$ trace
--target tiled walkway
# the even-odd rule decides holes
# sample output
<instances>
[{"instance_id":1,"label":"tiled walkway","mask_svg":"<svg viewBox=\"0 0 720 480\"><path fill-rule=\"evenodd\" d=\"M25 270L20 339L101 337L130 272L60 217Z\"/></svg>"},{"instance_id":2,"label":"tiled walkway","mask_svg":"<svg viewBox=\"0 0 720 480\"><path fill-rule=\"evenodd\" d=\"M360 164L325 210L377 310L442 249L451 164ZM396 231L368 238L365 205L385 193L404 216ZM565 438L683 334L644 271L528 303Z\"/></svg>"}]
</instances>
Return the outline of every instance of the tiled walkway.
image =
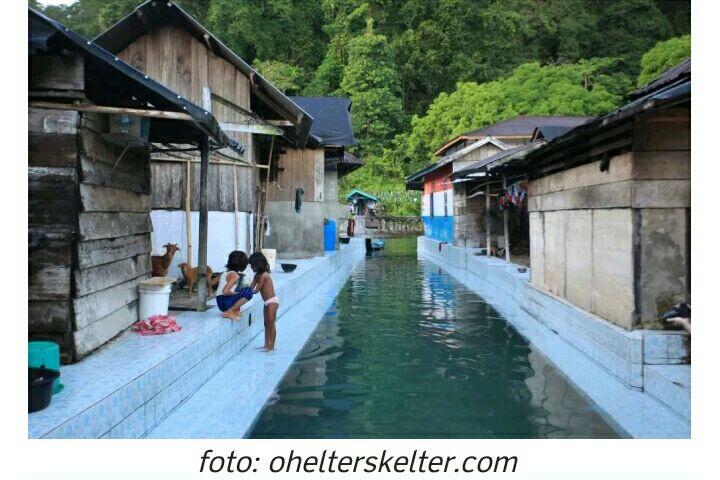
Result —
<instances>
[{"instance_id":1,"label":"tiled walkway","mask_svg":"<svg viewBox=\"0 0 720 480\"><path fill-rule=\"evenodd\" d=\"M263 345L263 334L259 333L248 346L236 355L212 378L171 414L149 434L148 438L240 438L247 434L268 399L337 295L350 273L352 265L346 265L329 280L323 283L313 294L284 314L278 321L278 335L275 352L266 352L256 349Z\"/></svg>"},{"instance_id":2,"label":"tiled walkway","mask_svg":"<svg viewBox=\"0 0 720 480\"><path fill-rule=\"evenodd\" d=\"M33 438L47 437L54 438L136 438L145 434L213 375L236 353L262 331L262 303L259 297L249 302L243 310L253 312L253 323L249 326L247 312L241 322L230 322L220 316L216 307L204 312L176 312L177 321L183 327L182 331L168 335L144 337L128 331L77 364L61 367L61 381L65 387L62 392L54 396L50 407L28 415L28 437ZM351 246L362 252L359 245L344 246L345 253L338 258L334 255L294 261L299 267L292 273L277 272L273 274L279 296L284 300L279 313L280 319L287 308L299 303L313 289L313 285L329 283L324 281L338 264L351 263Z\"/></svg>"}]
</instances>

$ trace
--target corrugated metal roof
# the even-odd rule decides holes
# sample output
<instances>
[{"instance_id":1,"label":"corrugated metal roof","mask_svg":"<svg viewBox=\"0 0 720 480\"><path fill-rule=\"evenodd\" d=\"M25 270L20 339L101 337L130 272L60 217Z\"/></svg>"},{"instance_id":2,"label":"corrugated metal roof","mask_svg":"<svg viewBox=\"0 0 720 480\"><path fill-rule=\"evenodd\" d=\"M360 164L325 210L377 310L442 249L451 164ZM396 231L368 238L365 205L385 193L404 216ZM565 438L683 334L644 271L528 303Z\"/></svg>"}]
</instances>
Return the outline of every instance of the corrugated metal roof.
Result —
<instances>
[{"instance_id":1,"label":"corrugated metal roof","mask_svg":"<svg viewBox=\"0 0 720 480\"><path fill-rule=\"evenodd\" d=\"M312 116L314 120L310 130L310 135L321 145L351 146L357 143L354 136L350 114L351 101L347 98L336 96L320 97L293 96L288 97Z\"/></svg>"},{"instance_id":2,"label":"corrugated metal roof","mask_svg":"<svg viewBox=\"0 0 720 480\"><path fill-rule=\"evenodd\" d=\"M541 126L536 128L533 134L533 140L540 139L550 140L556 137L568 132L575 127L563 126Z\"/></svg>"},{"instance_id":3,"label":"corrugated metal roof","mask_svg":"<svg viewBox=\"0 0 720 480\"><path fill-rule=\"evenodd\" d=\"M543 126L556 126L575 127L584 123L594 117L588 116L541 116L522 115L485 127L468 131L448 142L435 152L435 155L443 155L445 151L458 142L464 140L469 140L482 138L487 136L500 137L531 137L536 127Z\"/></svg>"},{"instance_id":4,"label":"corrugated metal roof","mask_svg":"<svg viewBox=\"0 0 720 480\"><path fill-rule=\"evenodd\" d=\"M446 165L480 147L489 143L503 150L508 150L509 147L502 142L492 137L485 137L462 149L444 157L437 162L427 166L421 170L411 175L406 178L406 186L410 187L411 186L416 187L417 182L422 180L424 176Z\"/></svg>"},{"instance_id":5,"label":"corrugated metal roof","mask_svg":"<svg viewBox=\"0 0 720 480\"><path fill-rule=\"evenodd\" d=\"M358 196L367 198L374 201L379 201L378 197L375 196L363 191L359 189L354 189L345 196L346 200L348 200L355 196Z\"/></svg>"},{"instance_id":6,"label":"corrugated metal roof","mask_svg":"<svg viewBox=\"0 0 720 480\"><path fill-rule=\"evenodd\" d=\"M691 59L687 59L674 67L666 71L645 86L634 91L627 96L630 98L637 98L646 95L663 87L683 77L690 76L691 74Z\"/></svg>"},{"instance_id":7,"label":"corrugated metal roof","mask_svg":"<svg viewBox=\"0 0 720 480\"><path fill-rule=\"evenodd\" d=\"M541 126L558 126L575 127L585 122L594 117L584 116L534 116L523 115L486 127L466 132L464 135L469 136L531 136L535 128Z\"/></svg>"},{"instance_id":8,"label":"corrugated metal roof","mask_svg":"<svg viewBox=\"0 0 720 480\"><path fill-rule=\"evenodd\" d=\"M499 152L491 156L472 164L465 168L456 172L452 176L453 179L466 177L471 174L479 172L485 169L486 166L492 163L500 160L516 152L526 149L527 145L522 145L515 147L508 150Z\"/></svg>"}]
</instances>

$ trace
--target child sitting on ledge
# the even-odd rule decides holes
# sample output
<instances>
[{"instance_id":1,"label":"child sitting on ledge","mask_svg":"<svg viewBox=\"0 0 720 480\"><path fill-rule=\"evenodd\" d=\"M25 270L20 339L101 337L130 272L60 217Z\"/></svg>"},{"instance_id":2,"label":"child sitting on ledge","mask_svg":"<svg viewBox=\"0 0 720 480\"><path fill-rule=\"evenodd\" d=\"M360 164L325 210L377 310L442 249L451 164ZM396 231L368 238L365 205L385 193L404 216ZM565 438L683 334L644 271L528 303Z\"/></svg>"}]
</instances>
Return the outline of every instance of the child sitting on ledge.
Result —
<instances>
[{"instance_id":1,"label":"child sitting on ledge","mask_svg":"<svg viewBox=\"0 0 720 480\"><path fill-rule=\"evenodd\" d=\"M219 308L223 313L223 317L233 319L239 318L242 305L248 302L253 297L253 290L248 284L244 272L248 266L248 258L245 252L241 251L234 251L229 254L226 270L221 276L219 280L216 292L216 302Z\"/></svg>"}]
</instances>

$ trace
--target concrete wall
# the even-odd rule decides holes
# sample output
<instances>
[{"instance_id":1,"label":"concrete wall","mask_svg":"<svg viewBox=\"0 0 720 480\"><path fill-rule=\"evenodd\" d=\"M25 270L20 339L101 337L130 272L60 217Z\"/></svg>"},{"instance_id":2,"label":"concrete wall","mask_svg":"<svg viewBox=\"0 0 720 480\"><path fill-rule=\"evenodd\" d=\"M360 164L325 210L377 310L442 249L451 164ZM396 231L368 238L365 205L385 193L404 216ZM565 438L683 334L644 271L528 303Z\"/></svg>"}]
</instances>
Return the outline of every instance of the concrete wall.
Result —
<instances>
[{"instance_id":1,"label":"concrete wall","mask_svg":"<svg viewBox=\"0 0 720 480\"><path fill-rule=\"evenodd\" d=\"M485 195L468 198L468 194L473 191L476 184L465 182L453 185L454 219L454 238L452 243L459 246L468 247L486 247L486 226L485 222L486 214ZM497 246L500 239L501 246L505 244L502 238L504 234L502 220L502 213L497 206L497 197L492 197L491 202L490 220L491 224L491 236L493 240L493 246Z\"/></svg>"},{"instance_id":2,"label":"concrete wall","mask_svg":"<svg viewBox=\"0 0 720 480\"><path fill-rule=\"evenodd\" d=\"M270 230L264 241L264 247L277 249L279 257L290 258L305 258L322 255L324 251L324 237L323 226L325 218L335 221L336 228L335 241L335 249L339 247L339 220L343 213L343 206L338 203L338 194L339 188L337 170L324 169L324 149L297 151L288 148L286 152L280 156L280 166L284 169L276 182L271 182L267 206L267 211L270 221ZM295 212L295 187L302 187L305 191L300 212Z\"/></svg>"},{"instance_id":3,"label":"concrete wall","mask_svg":"<svg viewBox=\"0 0 720 480\"><path fill-rule=\"evenodd\" d=\"M532 284L546 292L563 298L626 329L660 327L658 316L673 304L689 298L689 243L690 183L689 118L687 111L679 110L638 118L634 125L634 151L611 157L608 170L601 172L599 160L530 181L528 188L530 219Z\"/></svg>"},{"instance_id":4,"label":"concrete wall","mask_svg":"<svg viewBox=\"0 0 720 480\"><path fill-rule=\"evenodd\" d=\"M294 202L286 201L273 201L267 203L267 213L270 219L270 230L264 241L265 248L272 248L276 249L280 258L307 258L323 254L323 220L326 214L326 204L322 202L303 202L300 213L295 211Z\"/></svg>"},{"instance_id":5,"label":"concrete wall","mask_svg":"<svg viewBox=\"0 0 720 480\"><path fill-rule=\"evenodd\" d=\"M486 247L486 233L485 216L486 208L484 195L467 198L478 184L469 182L453 183L454 222L453 243L460 246L471 247ZM461 170L479 161L489 157L502 150L493 144L486 144L454 161L452 165L453 173ZM491 235L493 239L493 245L497 245L497 235L503 236L502 216L497 205L497 199L493 198L491 205Z\"/></svg>"},{"instance_id":6,"label":"concrete wall","mask_svg":"<svg viewBox=\"0 0 720 480\"><path fill-rule=\"evenodd\" d=\"M300 212L295 212L294 201L268 201L267 210L270 220L270 234L265 237L264 244L266 248L276 248L279 256L285 258L307 258L324 254L324 219L334 220L336 225L335 244L337 250L339 243L338 239L340 225L339 220L342 213L342 207L338 202L338 183L337 170L324 170L323 189L324 193L322 201L303 201Z\"/></svg>"}]
</instances>

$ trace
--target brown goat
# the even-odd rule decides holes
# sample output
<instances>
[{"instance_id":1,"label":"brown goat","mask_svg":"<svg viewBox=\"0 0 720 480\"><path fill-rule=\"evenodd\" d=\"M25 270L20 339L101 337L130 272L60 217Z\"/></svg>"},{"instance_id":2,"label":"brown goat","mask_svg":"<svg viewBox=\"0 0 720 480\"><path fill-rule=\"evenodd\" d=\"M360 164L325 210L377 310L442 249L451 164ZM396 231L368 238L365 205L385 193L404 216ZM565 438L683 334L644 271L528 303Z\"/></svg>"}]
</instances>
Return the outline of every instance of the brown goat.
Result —
<instances>
[{"instance_id":1,"label":"brown goat","mask_svg":"<svg viewBox=\"0 0 720 480\"><path fill-rule=\"evenodd\" d=\"M198 278L198 267L191 267L186 263L180 263L179 267L182 273L190 294L192 294L194 286L197 284ZM213 272L209 265L206 269L208 288L207 292L209 297L213 297L213 284L217 284L217 281L213 281Z\"/></svg>"},{"instance_id":2,"label":"brown goat","mask_svg":"<svg viewBox=\"0 0 720 480\"><path fill-rule=\"evenodd\" d=\"M169 267L175 253L181 249L175 244L169 243L164 245L166 252L163 256L151 256L152 270L152 276L167 277Z\"/></svg>"}]
</instances>

